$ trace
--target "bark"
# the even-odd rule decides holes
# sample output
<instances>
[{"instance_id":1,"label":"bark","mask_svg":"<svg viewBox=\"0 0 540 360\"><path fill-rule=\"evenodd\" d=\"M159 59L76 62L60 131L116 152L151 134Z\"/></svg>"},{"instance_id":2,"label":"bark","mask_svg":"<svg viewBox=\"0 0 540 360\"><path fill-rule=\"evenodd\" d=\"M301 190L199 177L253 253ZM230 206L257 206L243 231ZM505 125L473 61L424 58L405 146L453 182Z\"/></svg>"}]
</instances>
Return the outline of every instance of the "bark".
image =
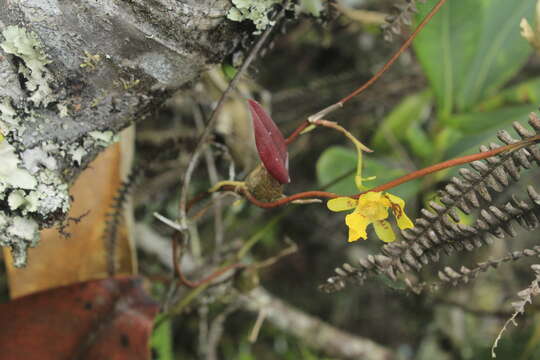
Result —
<instances>
[{"instance_id":1,"label":"bark","mask_svg":"<svg viewBox=\"0 0 540 360\"><path fill-rule=\"evenodd\" d=\"M189 85L208 64L221 61L236 45L242 35L235 24L224 20L231 3L227 0L76 0L71 1L49 0L0 0L0 131L7 141L0 141L0 153L4 166L0 163L0 245L11 247L17 266L25 264L25 249L37 243L37 229L50 226L65 216L69 207L68 188L75 178L100 151L114 141L114 135L132 122L147 118L172 92Z\"/></svg>"}]
</instances>

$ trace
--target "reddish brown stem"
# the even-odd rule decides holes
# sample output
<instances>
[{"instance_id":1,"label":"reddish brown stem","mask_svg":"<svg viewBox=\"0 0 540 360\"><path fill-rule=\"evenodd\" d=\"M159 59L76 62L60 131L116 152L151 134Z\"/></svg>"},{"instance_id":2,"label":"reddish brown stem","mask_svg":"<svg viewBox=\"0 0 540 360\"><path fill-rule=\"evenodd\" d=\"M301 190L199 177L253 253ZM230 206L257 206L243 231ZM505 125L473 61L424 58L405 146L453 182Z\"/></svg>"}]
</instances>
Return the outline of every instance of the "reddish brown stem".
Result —
<instances>
[{"instance_id":1,"label":"reddish brown stem","mask_svg":"<svg viewBox=\"0 0 540 360\"><path fill-rule=\"evenodd\" d=\"M429 13L427 14L418 26L402 45L374 76L372 76L368 81L348 95L333 105L334 110L340 108L348 101L368 88L380 78L395 62L404 51L409 48L412 42L431 19L439 10L447 0L439 0ZM295 141L302 131L306 129L310 124L309 120L306 120L301 123L285 141L287 145Z\"/></svg>"},{"instance_id":2,"label":"reddish brown stem","mask_svg":"<svg viewBox=\"0 0 540 360\"><path fill-rule=\"evenodd\" d=\"M294 141L295 141L303 130L309 126L309 121L307 120L305 120L297 127L289 137L287 137L285 141L286 145L288 145Z\"/></svg>"},{"instance_id":3,"label":"reddish brown stem","mask_svg":"<svg viewBox=\"0 0 540 360\"><path fill-rule=\"evenodd\" d=\"M352 98L365 90L379 79L393 64L406 49L410 46L412 42L420 32L444 4L448 0L439 0L435 6L432 9L424 18L418 26L402 45L394 54L375 75L364 84L360 87L339 101L338 103L344 104Z\"/></svg>"},{"instance_id":4,"label":"reddish brown stem","mask_svg":"<svg viewBox=\"0 0 540 360\"><path fill-rule=\"evenodd\" d=\"M244 189L243 193L246 198L252 203L257 206L263 208L272 208L284 205L295 200L307 198L335 198L340 196L333 193L322 191L311 191L299 193L289 196L280 199L272 202L265 202L257 200L250 192Z\"/></svg>"},{"instance_id":5,"label":"reddish brown stem","mask_svg":"<svg viewBox=\"0 0 540 360\"><path fill-rule=\"evenodd\" d=\"M516 150L517 149L530 144L540 139L540 135L539 135L532 138L516 143L504 146L488 151L461 157L445 161L413 172L369 190L376 192L385 191L409 181L416 179L435 172L455 166L464 164L494 156L506 151ZM353 196L357 199L362 193Z\"/></svg>"},{"instance_id":6,"label":"reddish brown stem","mask_svg":"<svg viewBox=\"0 0 540 360\"><path fill-rule=\"evenodd\" d=\"M449 160L418 170L364 192L351 196L353 198L357 198L368 191L375 192L385 191L407 182L447 168L491 157L507 151L515 150L534 143L540 140L540 134L534 137L488 151L461 157ZM247 199L255 205L264 208L272 208L284 205L295 200L309 198L335 198L341 196L333 193L321 191L311 191L299 193L271 202L262 202L256 199L248 192L244 190L244 194Z\"/></svg>"},{"instance_id":7,"label":"reddish brown stem","mask_svg":"<svg viewBox=\"0 0 540 360\"><path fill-rule=\"evenodd\" d=\"M189 200L186 206L186 213L189 213L190 209L197 203L206 198L210 196L211 193L207 191L205 191L198 194Z\"/></svg>"}]
</instances>

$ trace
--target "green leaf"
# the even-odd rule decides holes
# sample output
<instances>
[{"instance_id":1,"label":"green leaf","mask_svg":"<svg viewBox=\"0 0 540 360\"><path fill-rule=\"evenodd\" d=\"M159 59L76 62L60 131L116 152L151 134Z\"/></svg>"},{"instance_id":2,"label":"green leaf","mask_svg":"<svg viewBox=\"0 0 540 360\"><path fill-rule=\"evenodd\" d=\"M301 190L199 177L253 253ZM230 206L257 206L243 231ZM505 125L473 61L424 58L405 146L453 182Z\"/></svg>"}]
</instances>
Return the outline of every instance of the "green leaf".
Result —
<instances>
[{"instance_id":1,"label":"green leaf","mask_svg":"<svg viewBox=\"0 0 540 360\"><path fill-rule=\"evenodd\" d=\"M496 139L496 133L500 130L507 130L511 133L515 133L512 129L512 123L515 121L524 122L530 112L535 111L536 105L523 105L518 106L503 108L493 111L482 113L473 113L456 116L449 119L452 126L463 134L459 140L453 143L447 153L447 157L453 157L478 152L479 145L494 142L500 143Z\"/></svg>"},{"instance_id":2,"label":"green leaf","mask_svg":"<svg viewBox=\"0 0 540 360\"><path fill-rule=\"evenodd\" d=\"M388 139L389 135L398 141L407 138L407 130L411 127L418 128L420 123L425 119L432 101L432 95L430 91L422 91L422 92L405 97L403 101L398 105L384 118L375 135L372 143L372 147L379 151L384 151L390 149L391 143Z\"/></svg>"},{"instance_id":3,"label":"green leaf","mask_svg":"<svg viewBox=\"0 0 540 360\"><path fill-rule=\"evenodd\" d=\"M159 360L174 360L172 344L171 321L167 320L157 327L153 331L151 339L150 344L155 353L157 353Z\"/></svg>"},{"instance_id":4,"label":"green leaf","mask_svg":"<svg viewBox=\"0 0 540 360\"><path fill-rule=\"evenodd\" d=\"M236 74L238 70L231 65L226 63L222 63L221 66L223 73L226 77L228 80L232 80Z\"/></svg>"},{"instance_id":5,"label":"green leaf","mask_svg":"<svg viewBox=\"0 0 540 360\"><path fill-rule=\"evenodd\" d=\"M540 78L534 78L523 82L503 90L474 107L476 111L487 111L496 109L504 106L530 103L531 104L540 104Z\"/></svg>"},{"instance_id":6,"label":"green leaf","mask_svg":"<svg viewBox=\"0 0 540 360\"><path fill-rule=\"evenodd\" d=\"M476 112L457 115L449 117L447 121L447 125L466 134L477 133L486 131L490 131L513 121L525 119L528 113L535 110L536 105L522 105L520 106L506 107L487 112Z\"/></svg>"},{"instance_id":7,"label":"green leaf","mask_svg":"<svg viewBox=\"0 0 540 360\"><path fill-rule=\"evenodd\" d=\"M406 140L412 150L413 154L419 157L426 162L430 162L433 158L434 152L434 145L432 141L423 129L418 124L414 124L408 128L405 132Z\"/></svg>"},{"instance_id":8,"label":"green leaf","mask_svg":"<svg viewBox=\"0 0 540 360\"><path fill-rule=\"evenodd\" d=\"M435 92L439 113L443 119L453 113L455 108L458 112L468 111L477 103L495 92L509 80L523 65L531 52L530 46L520 35L519 23L522 17L531 18L534 12L535 0L510 1L506 0L462 0L460 1L448 1L439 12L419 35L414 45L419 60ZM433 5L429 2L419 7L418 19L422 18Z\"/></svg>"},{"instance_id":9,"label":"green leaf","mask_svg":"<svg viewBox=\"0 0 540 360\"><path fill-rule=\"evenodd\" d=\"M325 186L333 182L340 177L349 174L348 176L331 186L327 188L327 191L334 192L343 195L351 195L359 192L355 185L354 178L357 161L357 154L354 150L339 146L334 146L327 149L322 153L317 162L316 167L318 181L320 186Z\"/></svg>"}]
</instances>

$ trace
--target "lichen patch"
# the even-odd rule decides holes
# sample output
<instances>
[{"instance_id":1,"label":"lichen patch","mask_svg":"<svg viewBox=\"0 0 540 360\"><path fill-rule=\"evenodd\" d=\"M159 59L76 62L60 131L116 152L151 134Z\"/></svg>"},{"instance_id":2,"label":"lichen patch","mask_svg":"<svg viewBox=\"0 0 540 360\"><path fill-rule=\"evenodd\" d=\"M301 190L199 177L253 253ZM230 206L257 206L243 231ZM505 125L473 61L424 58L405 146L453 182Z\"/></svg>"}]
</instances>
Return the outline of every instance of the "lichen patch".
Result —
<instances>
[{"instance_id":1,"label":"lichen patch","mask_svg":"<svg viewBox=\"0 0 540 360\"><path fill-rule=\"evenodd\" d=\"M53 78L46 66L51 62L42 47L36 35L22 27L16 26L8 26L1 32L5 39L0 45L5 52L13 55L23 60L19 65L18 71L26 80L25 86L30 94L29 100L39 106L41 105L46 106L54 100L52 96L52 90L49 84Z\"/></svg>"},{"instance_id":2,"label":"lichen patch","mask_svg":"<svg viewBox=\"0 0 540 360\"><path fill-rule=\"evenodd\" d=\"M240 22L246 20L252 21L256 28L255 34L259 34L274 22L270 20L268 16L274 5L281 2L280 0L232 0L233 5L227 14L227 18L233 21Z\"/></svg>"}]
</instances>

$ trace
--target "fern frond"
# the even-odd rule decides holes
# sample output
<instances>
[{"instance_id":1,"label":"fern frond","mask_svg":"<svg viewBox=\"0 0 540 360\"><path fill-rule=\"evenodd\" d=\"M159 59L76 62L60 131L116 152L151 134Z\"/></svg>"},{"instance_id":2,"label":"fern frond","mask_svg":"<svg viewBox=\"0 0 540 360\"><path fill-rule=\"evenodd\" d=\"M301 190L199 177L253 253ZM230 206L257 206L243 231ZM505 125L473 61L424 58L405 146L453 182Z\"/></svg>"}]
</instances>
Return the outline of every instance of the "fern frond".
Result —
<instances>
[{"instance_id":1,"label":"fern frond","mask_svg":"<svg viewBox=\"0 0 540 360\"><path fill-rule=\"evenodd\" d=\"M418 12L416 5L417 1L423 3L427 0L406 0L406 4L393 5L397 12L397 14L393 15L389 15L385 20L387 22L380 27L383 31L383 36L385 41L392 41L394 35L398 35L402 32L402 28L406 26L410 26L412 23L412 16Z\"/></svg>"},{"instance_id":2,"label":"fern frond","mask_svg":"<svg viewBox=\"0 0 540 360\"><path fill-rule=\"evenodd\" d=\"M105 245L107 260L107 269L109 276L114 276L116 272L116 260L117 238L118 229L123 217L123 209L130 193L135 186L143 172L142 168L134 168L128 176L125 181L122 182L116 194L110 207L110 212L105 216L107 217L106 224L103 234L103 240Z\"/></svg>"},{"instance_id":3,"label":"fern frond","mask_svg":"<svg viewBox=\"0 0 540 360\"><path fill-rule=\"evenodd\" d=\"M507 235L514 237L515 233L510 223L514 218L528 229L539 226L537 199L533 188L528 191L534 205L532 212L529 205L514 198L504 209L490 205L493 192L502 192L510 183L519 180L521 170L531 168L533 162L540 166L540 149L534 144L515 151L492 157L482 161L473 162L469 168L460 169L460 177L453 177L448 185L439 194L440 204L433 201L429 203L430 209L422 209L420 218L415 220L415 228L400 232L404 240L385 245L379 255L371 255L359 261L359 266L353 267L347 264L336 270L337 276L330 277L320 288L326 292L338 291L345 287L347 280L364 281L369 275L384 274L395 280L399 274L420 270L427 264L439 261L441 250L448 255L454 252L469 251L490 243L493 236L501 238ZM534 131L529 130L518 123L514 123L514 128L521 139L527 139L540 133L540 121L535 114L530 114L529 123ZM459 223L458 209L468 214L473 210L486 206L473 226ZM500 131L498 137L505 145L519 141L505 131ZM500 145L491 144L490 148L482 146L480 151L487 151Z\"/></svg>"}]
</instances>

